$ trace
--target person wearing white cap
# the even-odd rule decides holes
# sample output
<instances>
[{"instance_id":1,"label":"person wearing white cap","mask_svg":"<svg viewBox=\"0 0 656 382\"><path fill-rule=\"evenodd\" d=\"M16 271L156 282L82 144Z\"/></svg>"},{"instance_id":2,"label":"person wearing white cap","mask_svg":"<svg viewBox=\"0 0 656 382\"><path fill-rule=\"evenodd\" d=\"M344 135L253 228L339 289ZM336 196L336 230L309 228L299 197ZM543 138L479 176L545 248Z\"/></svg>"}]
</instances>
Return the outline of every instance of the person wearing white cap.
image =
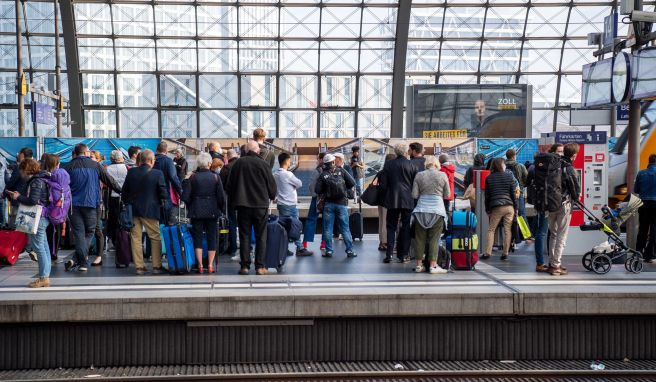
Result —
<instances>
[{"instance_id":1,"label":"person wearing white cap","mask_svg":"<svg viewBox=\"0 0 656 382\"><path fill-rule=\"evenodd\" d=\"M346 249L347 257L351 258L357 256L353 249L353 242L349 227L347 205L348 205L347 190L355 187L355 180L343 168L336 166L336 156L331 154L326 154L323 159L324 165L323 171L317 180L315 191L320 198L323 199L323 230L322 235L326 245L325 250L322 256L327 257L332 257L333 253L333 230L336 218L338 222L338 226L342 228L342 233Z\"/></svg>"}]
</instances>

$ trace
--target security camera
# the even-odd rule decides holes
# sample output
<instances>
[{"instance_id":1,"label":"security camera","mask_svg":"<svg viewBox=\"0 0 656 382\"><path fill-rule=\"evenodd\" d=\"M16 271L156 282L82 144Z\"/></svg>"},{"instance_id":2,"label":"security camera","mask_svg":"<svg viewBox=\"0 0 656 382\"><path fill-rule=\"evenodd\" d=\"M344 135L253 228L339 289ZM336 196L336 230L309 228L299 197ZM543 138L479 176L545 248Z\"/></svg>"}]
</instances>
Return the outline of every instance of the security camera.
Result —
<instances>
[{"instance_id":1,"label":"security camera","mask_svg":"<svg viewBox=\"0 0 656 382\"><path fill-rule=\"evenodd\" d=\"M655 23L656 21L656 12L639 11L633 10L631 14L630 18L632 22L640 22Z\"/></svg>"}]
</instances>

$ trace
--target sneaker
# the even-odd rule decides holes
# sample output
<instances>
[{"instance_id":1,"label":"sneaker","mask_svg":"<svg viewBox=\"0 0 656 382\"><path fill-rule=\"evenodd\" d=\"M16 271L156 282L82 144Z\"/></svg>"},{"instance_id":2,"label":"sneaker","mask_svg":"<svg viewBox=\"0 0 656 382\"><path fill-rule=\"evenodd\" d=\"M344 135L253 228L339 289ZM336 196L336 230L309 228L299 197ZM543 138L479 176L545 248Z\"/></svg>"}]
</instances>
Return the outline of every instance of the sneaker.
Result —
<instances>
[{"instance_id":1,"label":"sneaker","mask_svg":"<svg viewBox=\"0 0 656 382\"><path fill-rule=\"evenodd\" d=\"M506 261L508 259L508 255L506 254L503 255L502 254L500 259L503 261Z\"/></svg>"},{"instance_id":2,"label":"sneaker","mask_svg":"<svg viewBox=\"0 0 656 382\"><path fill-rule=\"evenodd\" d=\"M140 275L145 275L147 273L147 269L145 268L137 268L136 270L136 274L142 276Z\"/></svg>"},{"instance_id":3,"label":"sneaker","mask_svg":"<svg viewBox=\"0 0 656 382\"><path fill-rule=\"evenodd\" d=\"M86 266L81 266L77 269L81 272L85 272L88 271L88 267Z\"/></svg>"},{"instance_id":4,"label":"sneaker","mask_svg":"<svg viewBox=\"0 0 656 382\"><path fill-rule=\"evenodd\" d=\"M326 248L326 244L325 241L322 240L320 245L320 249L323 250Z\"/></svg>"},{"instance_id":5,"label":"sneaker","mask_svg":"<svg viewBox=\"0 0 656 382\"><path fill-rule=\"evenodd\" d=\"M548 272L553 276L559 276L568 274L567 270L562 268L563 267L555 267L549 266L549 270Z\"/></svg>"},{"instance_id":6,"label":"sneaker","mask_svg":"<svg viewBox=\"0 0 656 382\"><path fill-rule=\"evenodd\" d=\"M74 261L72 260L68 260L65 264L65 271L67 272L71 270L75 265Z\"/></svg>"},{"instance_id":7,"label":"sneaker","mask_svg":"<svg viewBox=\"0 0 656 382\"><path fill-rule=\"evenodd\" d=\"M536 265L535 271L539 273L548 273L549 271L549 267L543 264L540 264Z\"/></svg>"},{"instance_id":8,"label":"sneaker","mask_svg":"<svg viewBox=\"0 0 656 382\"><path fill-rule=\"evenodd\" d=\"M38 262L38 260L37 255L35 251L28 251L27 254L32 261L34 262Z\"/></svg>"},{"instance_id":9,"label":"sneaker","mask_svg":"<svg viewBox=\"0 0 656 382\"><path fill-rule=\"evenodd\" d=\"M40 277L35 280L29 283L27 287L34 288L39 288L48 287L50 286L50 282L48 277Z\"/></svg>"},{"instance_id":10,"label":"sneaker","mask_svg":"<svg viewBox=\"0 0 656 382\"><path fill-rule=\"evenodd\" d=\"M322 257L331 258L333 256L333 252L327 251L322 254Z\"/></svg>"},{"instance_id":11,"label":"sneaker","mask_svg":"<svg viewBox=\"0 0 656 382\"><path fill-rule=\"evenodd\" d=\"M386 256L383 261L385 263L391 263L392 261L392 257Z\"/></svg>"},{"instance_id":12,"label":"sneaker","mask_svg":"<svg viewBox=\"0 0 656 382\"><path fill-rule=\"evenodd\" d=\"M347 251L346 253L348 258L353 258L357 257L357 254L353 251Z\"/></svg>"},{"instance_id":13,"label":"sneaker","mask_svg":"<svg viewBox=\"0 0 656 382\"><path fill-rule=\"evenodd\" d=\"M256 275L266 275L268 274L268 270L265 268L258 268L256 271Z\"/></svg>"},{"instance_id":14,"label":"sneaker","mask_svg":"<svg viewBox=\"0 0 656 382\"><path fill-rule=\"evenodd\" d=\"M568 274L568 270L565 267L561 266L560 269L560 275L566 275Z\"/></svg>"},{"instance_id":15,"label":"sneaker","mask_svg":"<svg viewBox=\"0 0 656 382\"><path fill-rule=\"evenodd\" d=\"M423 265L417 265L414 270L415 273L421 273L425 272L426 269L425 268Z\"/></svg>"},{"instance_id":16,"label":"sneaker","mask_svg":"<svg viewBox=\"0 0 656 382\"><path fill-rule=\"evenodd\" d=\"M249 273L249 268L245 267L241 267L241 268L238 273L240 275L248 275Z\"/></svg>"},{"instance_id":17,"label":"sneaker","mask_svg":"<svg viewBox=\"0 0 656 382\"><path fill-rule=\"evenodd\" d=\"M163 269L162 267L156 268L154 267L152 271L152 274L160 274L164 273Z\"/></svg>"},{"instance_id":18,"label":"sneaker","mask_svg":"<svg viewBox=\"0 0 656 382\"><path fill-rule=\"evenodd\" d=\"M449 272L445 269L438 266L434 266L436 267L430 267L429 272L431 274L445 274Z\"/></svg>"},{"instance_id":19,"label":"sneaker","mask_svg":"<svg viewBox=\"0 0 656 382\"><path fill-rule=\"evenodd\" d=\"M402 263L402 264L410 262L412 260L408 257L410 256L407 256L403 258L397 258L394 260L398 263Z\"/></svg>"},{"instance_id":20,"label":"sneaker","mask_svg":"<svg viewBox=\"0 0 656 382\"><path fill-rule=\"evenodd\" d=\"M241 260L240 254L237 254L231 257L231 261L238 262Z\"/></svg>"},{"instance_id":21,"label":"sneaker","mask_svg":"<svg viewBox=\"0 0 656 382\"><path fill-rule=\"evenodd\" d=\"M314 254L313 252L306 249L307 248L301 248L303 249L298 249L296 252L296 256L311 256Z\"/></svg>"}]
</instances>

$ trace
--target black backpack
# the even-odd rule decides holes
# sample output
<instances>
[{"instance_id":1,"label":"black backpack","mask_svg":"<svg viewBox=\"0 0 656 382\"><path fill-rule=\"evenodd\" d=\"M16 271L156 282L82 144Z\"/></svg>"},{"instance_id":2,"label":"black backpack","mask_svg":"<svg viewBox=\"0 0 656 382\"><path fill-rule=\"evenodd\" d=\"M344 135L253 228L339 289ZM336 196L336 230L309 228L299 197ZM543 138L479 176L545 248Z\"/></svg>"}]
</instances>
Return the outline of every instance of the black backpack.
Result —
<instances>
[{"instance_id":1,"label":"black backpack","mask_svg":"<svg viewBox=\"0 0 656 382\"><path fill-rule=\"evenodd\" d=\"M515 178L520 184L521 187L524 187L523 180L520 176L520 174L518 169L518 165L517 161L512 163L506 163L506 167L511 171Z\"/></svg>"},{"instance_id":2,"label":"black backpack","mask_svg":"<svg viewBox=\"0 0 656 382\"><path fill-rule=\"evenodd\" d=\"M322 176L324 180L325 185L326 197L329 200L338 200L347 197L346 185L343 174L341 169L337 169L330 171L325 171Z\"/></svg>"},{"instance_id":3,"label":"black backpack","mask_svg":"<svg viewBox=\"0 0 656 382\"><path fill-rule=\"evenodd\" d=\"M554 212L559 210L562 205L563 198L562 181L562 165L560 156L552 153L539 153L535 158L533 183L528 191L533 194L529 198L533 200L536 211L541 212Z\"/></svg>"}]
</instances>

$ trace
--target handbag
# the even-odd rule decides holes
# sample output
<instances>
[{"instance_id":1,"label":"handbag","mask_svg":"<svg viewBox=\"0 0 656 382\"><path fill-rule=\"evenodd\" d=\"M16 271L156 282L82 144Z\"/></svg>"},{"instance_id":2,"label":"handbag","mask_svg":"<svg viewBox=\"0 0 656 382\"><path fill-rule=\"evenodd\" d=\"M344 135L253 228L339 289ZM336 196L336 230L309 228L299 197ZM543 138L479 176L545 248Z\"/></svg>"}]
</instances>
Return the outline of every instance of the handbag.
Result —
<instances>
[{"instance_id":1,"label":"handbag","mask_svg":"<svg viewBox=\"0 0 656 382\"><path fill-rule=\"evenodd\" d=\"M524 239L528 239L532 237L532 234L528 225L526 221L523 216L521 216L521 215L517 217L517 223Z\"/></svg>"},{"instance_id":2,"label":"handbag","mask_svg":"<svg viewBox=\"0 0 656 382\"><path fill-rule=\"evenodd\" d=\"M376 175L371 183L361 195L361 200L366 204L373 206L379 206L382 204L381 201L382 194L380 190L380 187L377 182L378 176Z\"/></svg>"},{"instance_id":3,"label":"handbag","mask_svg":"<svg viewBox=\"0 0 656 382\"><path fill-rule=\"evenodd\" d=\"M121 201L120 205L119 220L119 224L120 228L126 231L130 231L133 227L133 219L132 206L129 204L123 204Z\"/></svg>"},{"instance_id":4,"label":"handbag","mask_svg":"<svg viewBox=\"0 0 656 382\"><path fill-rule=\"evenodd\" d=\"M179 206L180 204L180 196L175 190L172 185L169 188L169 192L172 204L175 206Z\"/></svg>"},{"instance_id":5,"label":"handbag","mask_svg":"<svg viewBox=\"0 0 656 382\"><path fill-rule=\"evenodd\" d=\"M36 234L38 230L39 225L42 215L42 206L39 205L29 206L20 203L17 213L15 223L17 231L29 234Z\"/></svg>"}]
</instances>

